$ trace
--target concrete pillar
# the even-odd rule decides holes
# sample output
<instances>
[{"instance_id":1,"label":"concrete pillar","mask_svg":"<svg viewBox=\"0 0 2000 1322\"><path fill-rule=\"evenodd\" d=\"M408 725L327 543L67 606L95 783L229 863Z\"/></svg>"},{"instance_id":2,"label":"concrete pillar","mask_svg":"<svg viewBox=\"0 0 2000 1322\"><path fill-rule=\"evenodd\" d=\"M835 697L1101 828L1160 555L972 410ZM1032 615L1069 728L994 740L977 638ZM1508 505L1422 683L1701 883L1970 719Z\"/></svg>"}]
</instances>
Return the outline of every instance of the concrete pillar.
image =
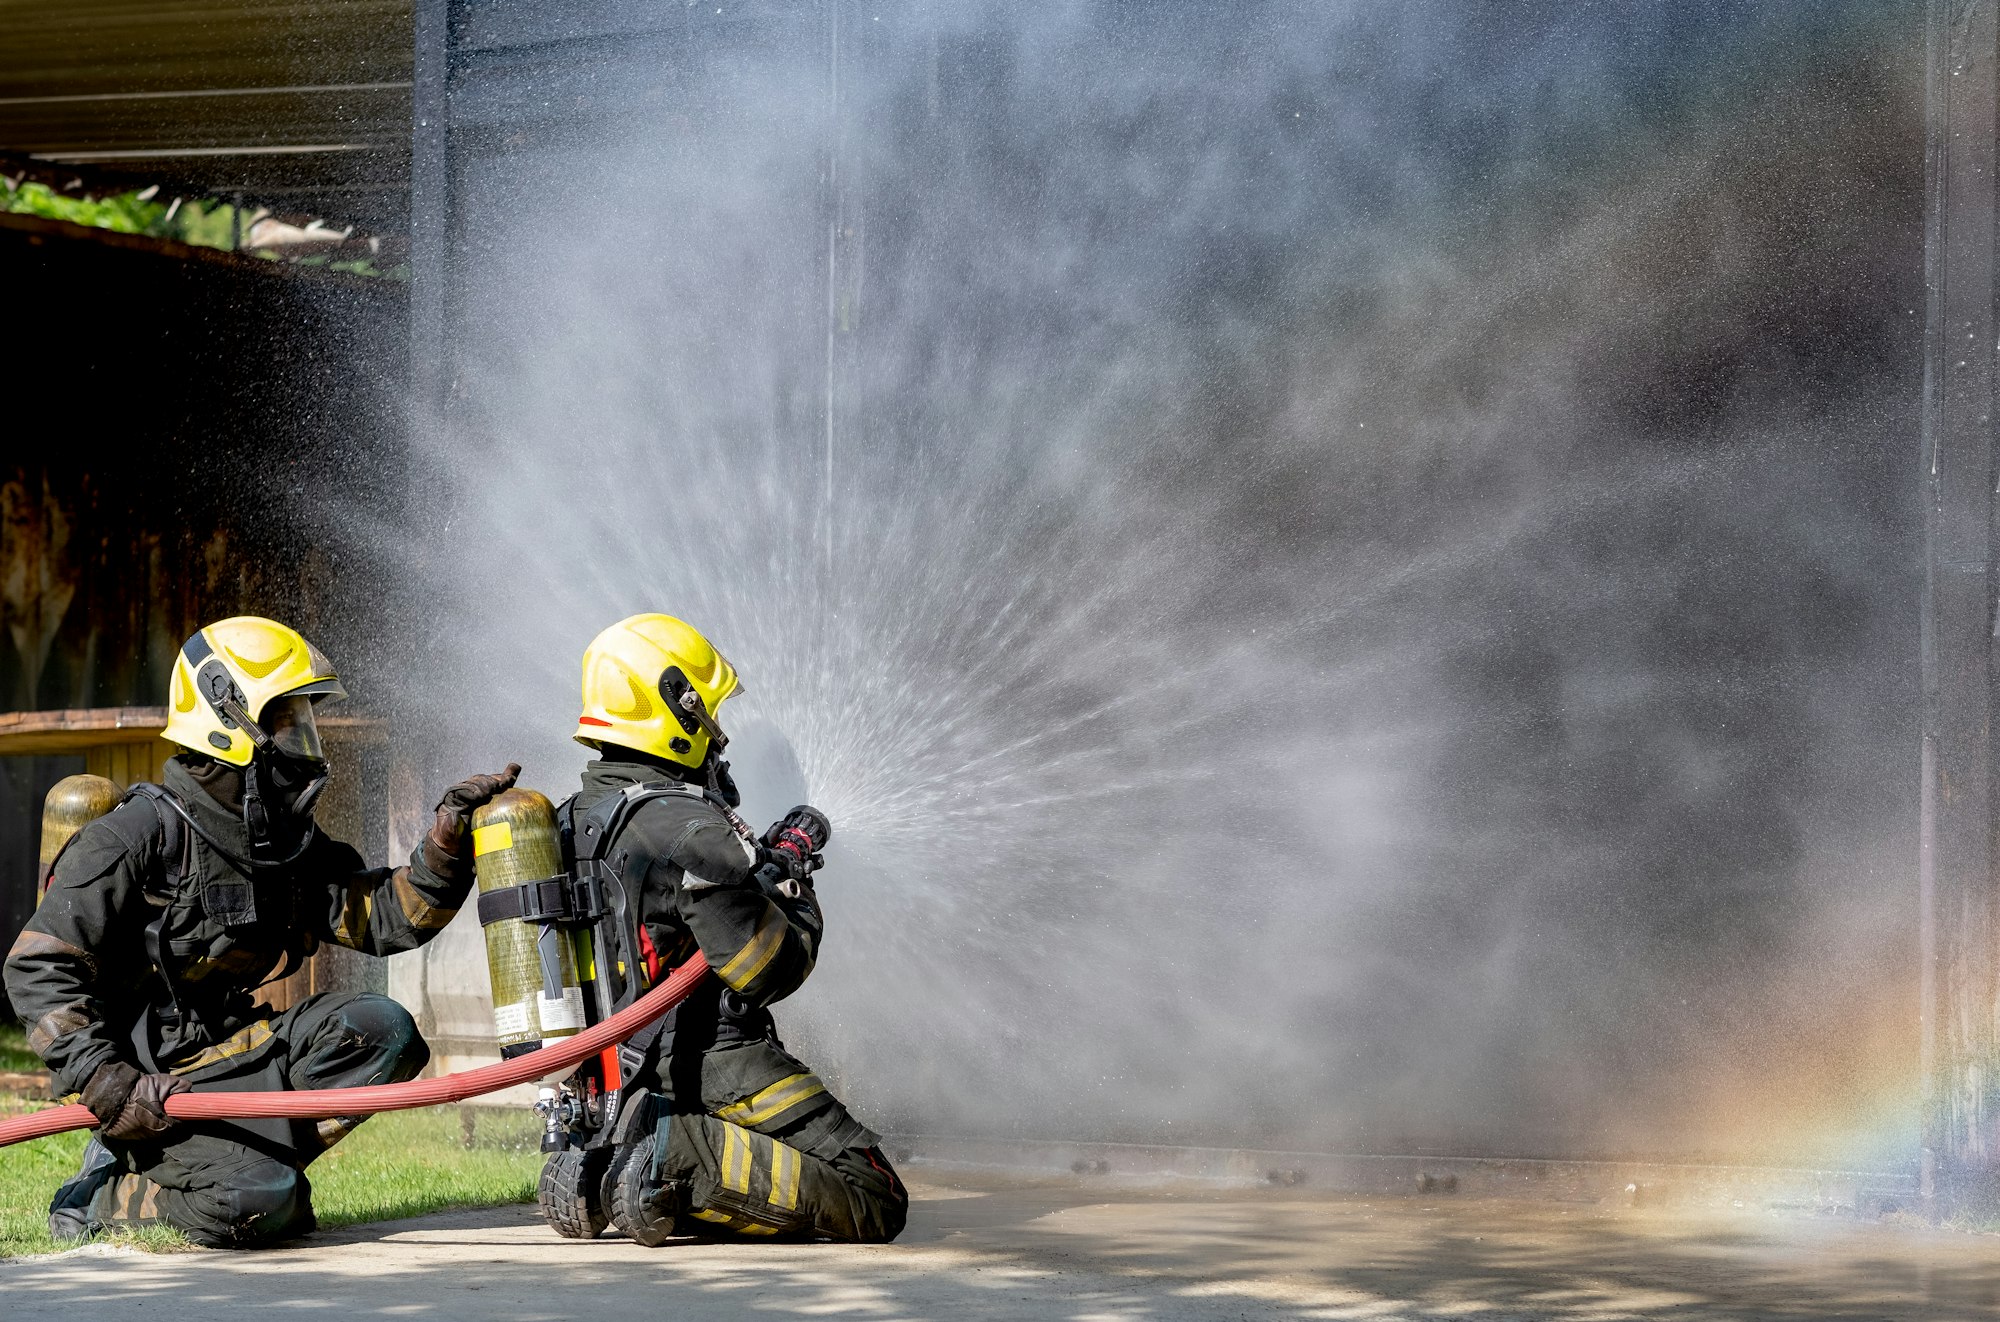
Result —
<instances>
[{"instance_id":1,"label":"concrete pillar","mask_svg":"<svg viewBox=\"0 0 2000 1322\"><path fill-rule=\"evenodd\" d=\"M1920 869L1922 962L1923 1192L1937 1214L1984 1209L2000 1199L2000 930L1994 848L1994 519L1995 249L1996 53L2000 51L2000 0L1931 0L1928 19L1927 330L1922 455L1926 513L1927 571L1922 622L1923 717Z\"/></svg>"}]
</instances>

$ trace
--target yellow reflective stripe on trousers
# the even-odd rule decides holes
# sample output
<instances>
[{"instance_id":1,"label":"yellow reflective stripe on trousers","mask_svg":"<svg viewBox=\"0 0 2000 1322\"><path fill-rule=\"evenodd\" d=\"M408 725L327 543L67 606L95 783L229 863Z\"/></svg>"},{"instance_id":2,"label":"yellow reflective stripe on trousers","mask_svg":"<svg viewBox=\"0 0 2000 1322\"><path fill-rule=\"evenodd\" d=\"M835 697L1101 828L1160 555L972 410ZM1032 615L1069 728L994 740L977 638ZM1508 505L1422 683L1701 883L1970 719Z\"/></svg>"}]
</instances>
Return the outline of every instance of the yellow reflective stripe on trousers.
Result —
<instances>
[{"instance_id":1,"label":"yellow reflective stripe on trousers","mask_svg":"<svg viewBox=\"0 0 2000 1322\"><path fill-rule=\"evenodd\" d=\"M767 1226L712 1209L697 1209L692 1213L696 1218L721 1225L742 1234L755 1235L774 1235L779 1232L776 1228Z\"/></svg>"},{"instance_id":2,"label":"yellow reflective stripe on trousers","mask_svg":"<svg viewBox=\"0 0 2000 1322\"><path fill-rule=\"evenodd\" d=\"M773 1170L769 1203L780 1209L795 1210L797 1206L798 1186L800 1170L800 1153L785 1144L773 1140Z\"/></svg>"},{"instance_id":3,"label":"yellow reflective stripe on trousers","mask_svg":"<svg viewBox=\"0 0 2000 1322\"><path fill-rule=\"evenodd\" d=\"M733 1125L725 1125L724 1135L725 1139L722 1166L722 1183L727 1190L748 1195L753 1165L753 1155L748 1131Z\"/></svg>"},{"instance_id":4,"label":"yellow reflective stripe on trousers","mask_svg":"<svg viewBox=\"0 0 2000 1322\"><path fill-rule=\"evenodd\" d=\"M786 921L776 906L767 904L767 913L749 942L717 971L717 976L732 989L740 992L746 990L764 970L775 956L782 943Z\"/></svg>"},{"instance_id":5,"label":"yellow reflective stripe on trousers","mask_svg":"<svg viewBox=\"0 0 2000 1322\"><path fill-rule=\"evenodd\" d=\"M260 1048L274 1036L270 1020L258 1020L235 1033L229 1038L204 1050L193 1059L171 1067L171 1074L185 1075Z\"/></svg>"},{"instance_id":6,"label":"yellow reflective stripe on trousers","mask_svg":"<svg viewBox=\"0 0 2000 1322\"><path fill-rule=\"evenodd\" d=\"M808 1072L788 1076L750 1096L717 1111L718 1118L740 1125L755 1125L769 1122L794 1107L825 1092L825 1085L813 1074Z\"/></svg>"}]
</instances>

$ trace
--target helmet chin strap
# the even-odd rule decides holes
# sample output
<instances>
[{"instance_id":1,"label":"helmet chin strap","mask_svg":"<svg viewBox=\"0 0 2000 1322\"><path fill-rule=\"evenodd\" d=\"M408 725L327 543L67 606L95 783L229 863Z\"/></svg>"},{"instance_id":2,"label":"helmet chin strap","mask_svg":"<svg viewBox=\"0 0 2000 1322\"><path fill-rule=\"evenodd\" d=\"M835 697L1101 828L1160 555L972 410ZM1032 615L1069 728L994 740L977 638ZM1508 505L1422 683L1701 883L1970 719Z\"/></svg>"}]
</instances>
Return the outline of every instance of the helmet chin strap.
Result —
<instances>
[{"instance_id":1,"label":"helmet chin strap","mask_svg":"<svg viewBox=\"0 0 2000 1322\"><path fill-rule=\"evenodd\" d=\"M248 714L246 710L231 693L221 697L216 704L230 719L242 729L258 751L268 754L276 749L276 744L271 738Z\"/></svg>"}]
</instances>

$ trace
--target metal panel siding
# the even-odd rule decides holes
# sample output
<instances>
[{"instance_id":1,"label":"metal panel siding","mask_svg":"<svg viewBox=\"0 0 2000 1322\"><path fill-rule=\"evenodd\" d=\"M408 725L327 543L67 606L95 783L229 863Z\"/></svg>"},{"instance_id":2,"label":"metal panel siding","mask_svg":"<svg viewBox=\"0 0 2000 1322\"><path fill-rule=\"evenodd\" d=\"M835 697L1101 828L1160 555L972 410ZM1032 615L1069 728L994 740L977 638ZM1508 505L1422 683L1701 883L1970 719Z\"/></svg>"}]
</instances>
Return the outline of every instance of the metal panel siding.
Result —
<instances>
[{"instance_id":1,"label":"metal panel siding","mask_svg":"<svg viewBox=\"0 0 2000 1322\"><path fill-rule=\"evenodd\" d=\"M61 4L8 5L5 40L0 42L0 153L40 153L118 173L136 187L151 183L191 196L244 194L284 209L337 216L392 230L402 225L407 177L403 146L409 114L407 0L343 0L336 4L273 0L206 0L201 4L130 3L126 0L67 0Z\"/></svg>"},{"instance_id":2,"label":"metal panel siding","mask_svg":"<svg viewBox=\"0 0 2000 1322\"><path fill-rule=\"evenodd\" d=\"M525 4L507 0L475 0L460 7L456 46L462 52L555 45L663 33L701 35L722 32L737 40L746 31L818 26L825 10L822 4L774 2L670 5L637 0L599 0L595 3L563 3L559 0L531 0Z\"/></svg>"},{"instance_id":3,"label":"metal panel siding","mask_svg":"<svg viewBox=\"0 0 2000 1322\"><path fill-rule=\"evenodd\" d=\"M617 154L636 141L672 141L692 153L711 152L753 117L769 119L780 137L823 154L831 149L830 42L832 4L772 4L692 8L620 3L586 5L469 3L465 0L421 0L416 9L416 125L414 142L412 344L417 406L449 428L452 390L466 356L481 352L474 330L489 325L491 308L474 311L480 278L519 232L517 199L541 195L573 196L582 237L608 172L615 178ZM824 239L829 198L816 186L801 190L786 209L795 239L769 258L797 292L793 306L760 311L790 325L799 340L796 361L813 363L811 390L819 393L819 342L825 320ZM695 252L712 239L678 217L670 178L659 200L661 240ZM756 89L759 77L781 84L785 95L776 99Z\"/></svg>"},{"instance_id":4,"label":"metal panel siding","mask_svg":"<svg viewBox=\"0 0 2000 1322\"><path fill-rule=\"evenodd\" d=\"M695 8L670 5L419 2L417 14L412 351L419 425L447 438L494 401L466 398L472 382L506 374L509 355L566 348L550 341L548 309L510 277L560 269L577 258L614 280L621 260L643 273L655 254L677 254L692 269L710 249L740 250L743 237L698 192L729 171L735 144L754 140L783 156L758 226L771 240L752 260L682 272L740 314L694 332L765 355L772 366L770 428L796 449L801 475L814 471L825 426L826 245L832 196L825 184L831 143L830 5L813 3ZM411 1006L442 1059L480 1050L493 1034L478 927L458 924L423 949L388 961L391 992ZM405 849L423 824L413 815L390 828ZM644 347L664 359L676 352L670 331ZM639 232L629 233L604 214L620 206Z\"/></svg>"}]
</instances>

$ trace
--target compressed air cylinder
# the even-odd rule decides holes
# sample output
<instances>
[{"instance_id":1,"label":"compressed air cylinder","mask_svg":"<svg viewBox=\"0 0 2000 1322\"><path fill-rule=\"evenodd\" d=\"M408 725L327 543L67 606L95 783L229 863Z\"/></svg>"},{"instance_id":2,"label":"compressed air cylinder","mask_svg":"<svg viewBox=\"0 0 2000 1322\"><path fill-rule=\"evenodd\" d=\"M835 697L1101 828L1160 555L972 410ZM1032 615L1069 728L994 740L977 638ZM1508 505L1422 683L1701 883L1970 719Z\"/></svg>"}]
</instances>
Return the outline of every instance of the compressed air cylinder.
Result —
<instances>
[{"instance_id":1,"label":"compressed air cylinder","mask_svg":"<svg viewBox=\"0 0 2000 1322\"><path fill-rule=\"evenodd\" d=\"M41 832L37 894L38 898L46 892L56 859L66 845L87 824L110 811L121 800L122 792L115 783L101 776L80 774L63 778L52 787L45 798Z\"/></svg>"},{"instance_id":2,"label":"compressed air cylinder","mask_svg":"<svg viewBox=\"0 0 2000 1322\"><path fill-rule=\"evenodd\" d=\"M497 1036L504 1055L516 1055L546 1040L574 1035L585 1026L584 1004L571 934L551 926L510 918L493 922L484 928ZM485 893L558 876L562 871L560 844L552 803L539 792L515 787L476 809L472 817L475 873L479 892ZM556 984L556 995L547 994L551 978Z\"/></svg>"}]
</instances>

